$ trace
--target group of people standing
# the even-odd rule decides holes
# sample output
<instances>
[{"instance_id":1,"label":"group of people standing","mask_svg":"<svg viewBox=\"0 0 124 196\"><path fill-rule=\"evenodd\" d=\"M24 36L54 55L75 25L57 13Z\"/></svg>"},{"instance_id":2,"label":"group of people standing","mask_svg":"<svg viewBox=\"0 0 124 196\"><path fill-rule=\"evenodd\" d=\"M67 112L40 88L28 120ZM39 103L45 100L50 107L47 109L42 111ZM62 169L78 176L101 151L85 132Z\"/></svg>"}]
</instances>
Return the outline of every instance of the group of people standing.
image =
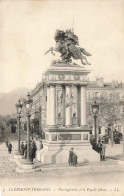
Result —
<instances>
[{"instance_id":1,"label":"group of people standing","mask_svg":"<svg viewBox=\"0 0 124 196\"><path fill-rule=\"evenodd\" d=\"M98 149L98 153L100 153L100 159L103 160L105 159L105 152L106 146L104 142L105 141L101 141L99 140L97 145Z\"/></svg>"},{"instance_id":2,"label":"group of people standing","mask_svg":"<svg viewBox=\"0 0 124 196\"><path fill-rule=\"evenodd\" d=\"M30 139L29 148L29 155L32 161L33 161L33 160L36 156L37 146L35 142L36 141L31 141ZM21 142L21 147L20 145L22 156L23 154L26 160L27 157L27 140L24 145L24 142Z\"/></svg>"},{"instance_id":3,"label":"group of people standing","mask_svg":"<svg viewBox=\"0 0 124 196\"><path fill-rule=\"evenodd\" d=\"M69 165L75 166L76 168L77 162L77 156L75 152L74 153L74 148L71 148L70 152L69 150L69 161L68 159Z\"/></svg>"}]
</instances>

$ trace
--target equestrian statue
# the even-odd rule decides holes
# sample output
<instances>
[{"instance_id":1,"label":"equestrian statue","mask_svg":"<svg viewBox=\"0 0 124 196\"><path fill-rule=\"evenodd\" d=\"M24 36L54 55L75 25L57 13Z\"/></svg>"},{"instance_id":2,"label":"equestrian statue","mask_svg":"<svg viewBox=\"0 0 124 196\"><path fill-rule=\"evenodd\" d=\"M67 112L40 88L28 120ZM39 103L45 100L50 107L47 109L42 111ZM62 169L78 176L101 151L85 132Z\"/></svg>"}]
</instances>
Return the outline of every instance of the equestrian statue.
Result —
<instances>
[{"instance_id":1,"label":"equestrian statue","mask_svg":"<svg viewBox=\"0 0 124 196\"><path fill-rule=\"evenodd\" d=\"M50 52L51 52L51 54L55 55L54 51L57 52L61 53L61 61L58 62L60 63L71 63L72 61L71 57L72 58L76 60L80 59L82 64L85 65L90 65L90 64L87 60L86 56L91 56L91 54L87 52L84 48L79 47L78 37L75 35L71 29L64 31L60 30L56 30L54 37L56 43L55 47L51 47L45 54L45 55ZM53 62L56 63L56 61Z\"/></svg>"}]
</instances>

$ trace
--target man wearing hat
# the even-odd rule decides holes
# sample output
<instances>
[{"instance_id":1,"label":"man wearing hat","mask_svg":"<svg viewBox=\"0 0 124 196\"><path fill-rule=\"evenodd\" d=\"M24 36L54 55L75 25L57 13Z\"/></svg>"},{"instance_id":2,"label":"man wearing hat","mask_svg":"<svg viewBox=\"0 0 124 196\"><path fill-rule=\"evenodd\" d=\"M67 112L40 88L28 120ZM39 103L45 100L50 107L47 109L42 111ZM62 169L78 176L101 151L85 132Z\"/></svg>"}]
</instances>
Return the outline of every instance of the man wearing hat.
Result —
<instances>
[{"instance_id":1,"label":"man wearing hat","mask_svg":"<svg viewBox=\"0 0 124 196\"><path fill-rule=\"evenodd\" d=\"M72 156L73 162L73 166L75 166L76 168L77 162L77 157L76 153L73 153L73 158Z\"/></svg>"},{"instance_id":2,"label":"man wearing hat","mask_svg":"<svg viewBox=\"0 0 124 196\"><path fill-rule=\"evenodd\" d=\"M104 140L102 140L102 146L101 155L101 159L104 160L105 158L105 152L106 146L104 142Z\"/></svg>"},{"instance_id":3,"label":"man wearing hat","mask_svg":"<svg viewBox=\"0 0 124 196\"><path fill-rule=\"evenodd\" d=\"M20 145L21 148L21 152L23 156L24 154L24 144L25 143L21 142L21 147Z\"/></svg>"},{"instance_id":4,"label":"man wearing hat","mask_svg":"<svg viewBox=\"0 0 124 196\"><path fill-rule=\"evenodd\" d=\"M43 149L43 144L41 140L40 143L40 150Z\"/></svg>"},{"instance_id":5,"label":"man wearing hat","mask_svg":"<svg viewBox=\"0 0 124 196\"><path fill-rule=\"evenodd\" d=\"M26 160L27 157L27 142L26 140L24 147L24 156Z\"/></svg>"},{"instance_id":6,"label":"man wearing hat","mask_svg":"<svg viewBox=\"0 0 124 196\"><path fill-rule=\"evenodd\" d=\"M102 143L99 139L98 143L97 147L98 145L98 153L100 153L100 158L101 160L101 155L102 147Z\"/></svg>"},{"instance_id":7,"label":"man wearing hat","mask_svg":"<svg viewBox=\"0 0 124 196\"><path fill-rule=\"evenodd\" d=\"M71 150L69 152L69 161L68 159L69 165L71 165L73 164L73 159L74 149L72 147Z\"/></svg>"}]
</instances>

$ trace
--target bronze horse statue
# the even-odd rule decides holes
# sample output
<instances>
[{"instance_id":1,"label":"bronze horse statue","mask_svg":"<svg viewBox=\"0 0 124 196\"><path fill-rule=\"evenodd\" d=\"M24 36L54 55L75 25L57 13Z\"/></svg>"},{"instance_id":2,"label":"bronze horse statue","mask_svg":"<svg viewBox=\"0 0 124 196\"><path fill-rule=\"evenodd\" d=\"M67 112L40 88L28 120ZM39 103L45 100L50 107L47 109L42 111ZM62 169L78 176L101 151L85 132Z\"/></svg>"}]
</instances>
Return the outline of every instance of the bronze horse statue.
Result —
<instances>
[{"instance_id":1,"label":"bronze horse statue","mask_svg":"<svg viewBox=\"0 0 124 196\"><path fill-rule=\"evenodd\" d=\"M92 55L85 50L85 49L78 46L78 38L72 31L68 31L68 33L58 30L57 30L54 37L56 42L56 43L55 47L51 47L45 54L45 55L50 52L51 52L51 54L55 55L54 51L56 52L60 52L61 54L62 62L68 63L66 62L71 62L71 57L76 60L80 59L82 64L84 65L88 64L89 66L90 64L87 60L86 56L90 56ZM85 62L83 61L84 59L85 61Z\"/></svg>"}]
</instances>

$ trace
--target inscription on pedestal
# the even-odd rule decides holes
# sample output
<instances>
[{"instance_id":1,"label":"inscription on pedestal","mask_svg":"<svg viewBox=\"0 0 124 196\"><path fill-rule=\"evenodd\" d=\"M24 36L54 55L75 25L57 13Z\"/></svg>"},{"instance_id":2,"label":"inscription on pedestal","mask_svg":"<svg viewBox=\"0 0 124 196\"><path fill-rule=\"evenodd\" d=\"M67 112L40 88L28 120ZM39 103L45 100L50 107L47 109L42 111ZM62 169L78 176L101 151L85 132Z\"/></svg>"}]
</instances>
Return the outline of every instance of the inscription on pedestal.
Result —
<instances>
[{"instance_id":1,"label":"inscription on pedestal","mask_svg":"<svg viewBox=\"0 0 124 196\"><path fill-rule=\"evenodd\" d=\"M81 134L59 134L58 136L58 140L81 140Z\"/></svg>"}]
</instances>

